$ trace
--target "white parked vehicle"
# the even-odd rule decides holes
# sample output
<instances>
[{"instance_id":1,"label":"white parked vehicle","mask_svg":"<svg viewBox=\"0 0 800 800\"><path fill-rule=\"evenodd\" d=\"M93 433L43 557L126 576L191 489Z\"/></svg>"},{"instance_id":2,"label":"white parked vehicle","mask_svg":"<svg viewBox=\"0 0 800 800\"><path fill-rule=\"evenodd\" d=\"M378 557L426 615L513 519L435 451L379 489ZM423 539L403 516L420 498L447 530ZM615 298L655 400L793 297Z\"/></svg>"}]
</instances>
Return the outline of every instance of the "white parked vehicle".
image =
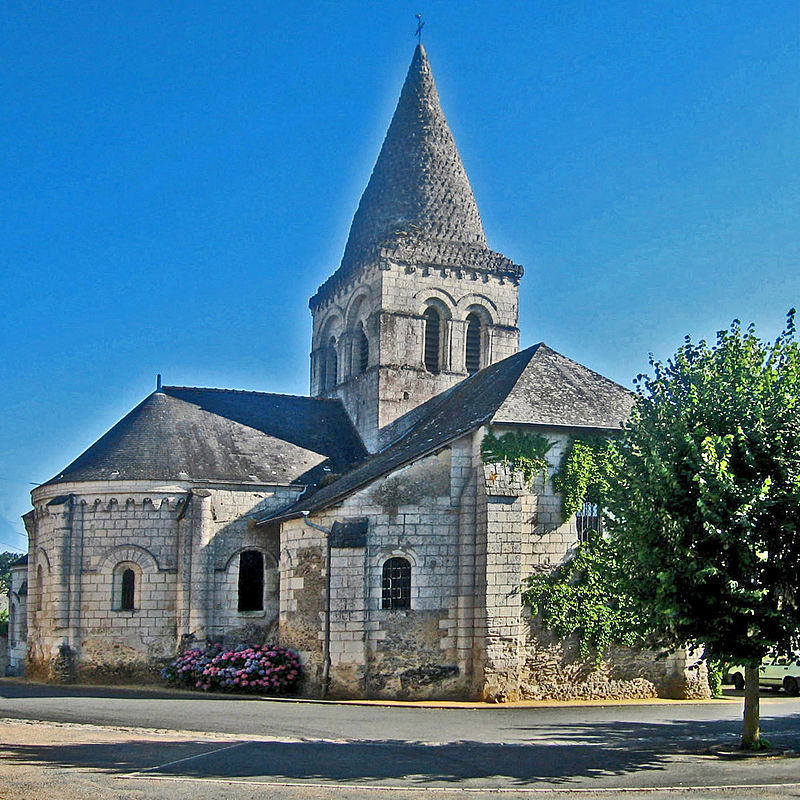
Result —
<instances>
[{"instance_id":1,"label":"white parked vehicle","mask_svg":"<svg viewBox=\"0 0 800 800\"><path fill-rule=\"evenodd\" d=\"M768 687L777 692L782 688L789 694L795 696L800 694L800 654L796 653L791 658L783 657L769 657L763 660L759 668L759 686ZM737 690L743 689L745 684L744 676L745 670L743 666L737 665L729 667L727 677Z\"/></svg>"}]
</instances>

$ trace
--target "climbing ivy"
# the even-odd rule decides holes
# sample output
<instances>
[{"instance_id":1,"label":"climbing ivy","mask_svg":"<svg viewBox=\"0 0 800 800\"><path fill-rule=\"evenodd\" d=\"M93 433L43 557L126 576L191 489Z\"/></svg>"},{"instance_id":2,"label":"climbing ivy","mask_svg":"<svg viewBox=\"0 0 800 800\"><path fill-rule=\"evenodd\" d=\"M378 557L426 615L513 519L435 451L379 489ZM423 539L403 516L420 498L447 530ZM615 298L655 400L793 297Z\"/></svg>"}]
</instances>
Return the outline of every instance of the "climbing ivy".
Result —
<instances>
[{"instance_id":1,"label":"climbing ivy","mask_svg":"<svg viewBox=\"0 0 800 800\"><path fill-rule=\"evenodd\" d=\"M546 457L554 443L539 434L516 432L508 432L498 437L490 429L484 437L481 444L482 459L484 463L505 462L515 470L523 473L526 483L530 484L539 475L546 478L548 468L551 466Z\"/></svg>"},{"instance_id":2,"label":"climbing ivy","mask_svg":"<svg viewBox=\"0 0 800 800\"><path fill-rule=\"evenodd\" d=\"M554 487L562 496L562 520L565 522L580 509L585 502L595 503L602 508L609 488L609 480L613 471L616 451L614 441L608 438L599 436L583 436L570 439L559 470L553 477Z\"/></svg>"},{"instance_id":3,"label":"climbing ivy","mask_svg":"<svg viewBox=\"0 0 800 800\"><path fill-rule=\"evenodd\" d=\"M612 644L634 646L643 646L648 630L647 621L637 606L621 587L626 570L619 553L613 543L598 534L578 546L573 556L551 573L534 575L526 579L523 588L523 600L531 609L532 613L540 615L543 626L562 638L574 635L578 639L581 656L587 656L592 650L598 666Z\"/></svg>"}]
</instances>

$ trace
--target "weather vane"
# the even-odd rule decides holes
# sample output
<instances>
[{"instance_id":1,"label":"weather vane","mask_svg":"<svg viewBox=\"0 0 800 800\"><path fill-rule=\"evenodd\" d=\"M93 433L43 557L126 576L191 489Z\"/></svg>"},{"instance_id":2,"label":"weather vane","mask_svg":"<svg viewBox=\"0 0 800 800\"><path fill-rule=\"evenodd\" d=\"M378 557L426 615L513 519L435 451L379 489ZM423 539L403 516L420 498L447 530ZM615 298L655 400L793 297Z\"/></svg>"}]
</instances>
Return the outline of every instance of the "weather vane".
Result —
<instances>
[{"instance_id":1,"label":"weather vane","mask_svg":"<svg viewBox=\"0 0 800 800\"><path fill-rule=\"evenodd\" d=\"M422 30L425 24L423 19L421 13L417 13L415 16L417 20L417 26L415 34L418 39L418 42L421 43Z\"/></svg>"}]
</instances>

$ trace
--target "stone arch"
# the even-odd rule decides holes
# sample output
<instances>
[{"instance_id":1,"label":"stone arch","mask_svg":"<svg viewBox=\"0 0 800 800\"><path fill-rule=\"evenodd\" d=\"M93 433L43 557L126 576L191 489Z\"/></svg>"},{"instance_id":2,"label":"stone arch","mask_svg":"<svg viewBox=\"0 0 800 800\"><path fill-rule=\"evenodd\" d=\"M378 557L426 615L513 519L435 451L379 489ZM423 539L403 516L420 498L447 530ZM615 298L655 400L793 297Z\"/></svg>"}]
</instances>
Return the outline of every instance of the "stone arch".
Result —
<instances>
[{"instance_id":1,"label":"stone arch","mask_svg":"<svg viewBox=\"0 0 800 800\"><path fill-rule=\"evenodd\" d=\"M463 320L472 308L478 309L486 315L488 324L496 324L495 320L499 315L499 311L495 302L485 295L478 293L468 293L460 298L457 302L458 316Z\"/></svg>"},{"instance_id":2,"label":"stone arch","mask_svg":"<svg viewBox=\"0 0 800 800\"><path fill-rule=\"evenodd\" d=\"M372 301L372 291L367 287L360 287L353 295L347 305L347 308L344 316L345 320L345 326L347 330L352 330L356 328L359 322L366 323L366 319L369 314L370 308Z\"/></svg>"},{"instance_id":3,"label":"stone arch","mask_svg":"<svg viewBox=\"0 0 800 800\"><path fill-rule=\"evenodd\" d=\"M112 561L115 564L123 562L131 562L137 564L140 569L144 572L156 572L160 571L160 567L156 558L150 551L145 548L138 545L130 544L114 546L105 551L100 560L100 569L105 572Z\"/></svg>"},{"instance_id":4,"label":"stone arch","mask_svg":"<svg viewBox=\"0 0 800 800\"><path fill-rule=\"evenodd\" d=\"M339 307L337 306L328 311L323 320L321 320L319 325L315 325L316 338L314 345L315 349L324 347L332 335L335 339L339 338L344 328L344 315Z\"/></svg>"},{"instance_id":5,"label":"stone arch","mask_svg":"<svg viewBox=\"0 0 800 800\"><path fill-rule=\"evenodd\" d=\"M265 560L265 568L267 568L267 561L271 562L271 566L274 568L278 568L278 562L274 554L265 548L255 545L251 545L249 546L242 546L235 549L224 563L223 571L228 571L231 567L235 559L239 557L241 553L247 550L253 550L261 552Z\"/></svg>"},{"instance_id":6,"label":"stone arch","mask_svg":"<svg viewBox=\"0 0 800 800\"><path fill-rule=\"evenodd\" d=\"M421 316L427 307L432 304L440 308L448 319L452 318L453 312L457 307L457 303L454 296L444 290L435 288L428 288L414 294L414 299L418 301L417 312Z\"/></svg>"}]
</instances>

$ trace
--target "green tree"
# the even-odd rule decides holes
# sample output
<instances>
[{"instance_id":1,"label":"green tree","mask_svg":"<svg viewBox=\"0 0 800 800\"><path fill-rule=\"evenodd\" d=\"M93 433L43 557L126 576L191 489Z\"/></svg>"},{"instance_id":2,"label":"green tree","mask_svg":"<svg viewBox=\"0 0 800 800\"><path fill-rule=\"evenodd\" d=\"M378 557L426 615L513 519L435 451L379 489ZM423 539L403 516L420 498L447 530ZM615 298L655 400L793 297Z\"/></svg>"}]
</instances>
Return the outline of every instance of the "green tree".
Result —
<instances>
[{"instance_id":1,"label":"green tree","mask_svg":"<svg viewBox=\"0 0 800 800\"><path fill-rule=\"evenodd\" d=\"M0 594L7 594L11 585L11 575L9 565L21 557L19 553L6 551L0 553Z\"/></svg>"},{"instance_id":2,"label":"green tree","mask_svg":"<svg viewBox=\"0 0 800 800\"><path fill-rule=\"evenodd\" d=\"M710 660L726 658L745 665L745 705L742 747L756 748L760 746L758 664L771 650L785 655L796 649L800 618L800 514L800 362L792 309L785 329L772 345L759 340L752 325L743 331L738 321L717 335L716 344L686 342L666 364L651 360L654 377L638 376L638 398L628 428L616 447L618 463L608 497L609 535L625 570L619 587L643 613L653 641L664 647L703 646Z\"/></svg>"}]
</instances>

